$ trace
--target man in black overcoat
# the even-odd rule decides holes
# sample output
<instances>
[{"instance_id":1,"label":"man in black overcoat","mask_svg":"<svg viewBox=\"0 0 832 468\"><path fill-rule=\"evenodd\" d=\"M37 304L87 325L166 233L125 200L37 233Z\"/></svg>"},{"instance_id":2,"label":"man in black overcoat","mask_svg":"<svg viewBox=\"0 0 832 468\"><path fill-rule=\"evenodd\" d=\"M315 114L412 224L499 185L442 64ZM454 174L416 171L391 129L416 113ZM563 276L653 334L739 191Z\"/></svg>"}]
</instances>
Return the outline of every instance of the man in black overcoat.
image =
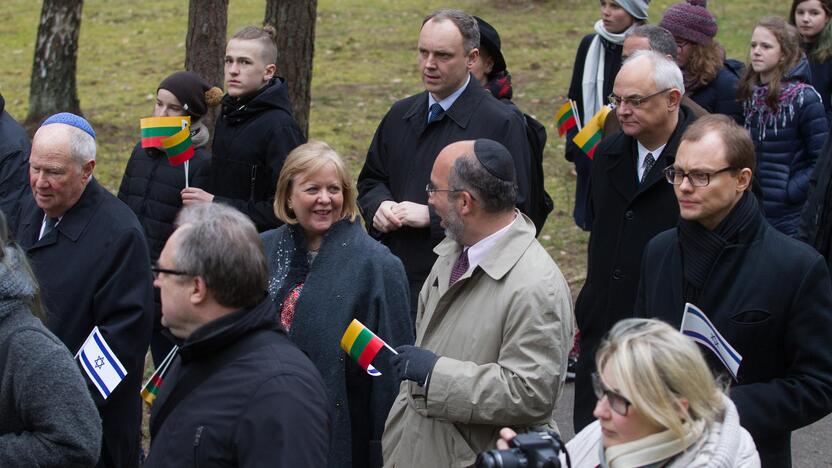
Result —
<instances>
[{"instance_id":1,"label":"man in black overcoat","mask_svg":"<svg viewBox=\"0 0 832 468\"><path fill-rule=\"evenodd\" d=\"M459 10L441 10L425 18L419 38L419 64L425 91L395 103L377 128L358 181L358 203L370 234L383 242L404 264L410 285L412 312L415 318L415 302L422 285L436 259L432 249L446 236L436 212L428 206L426 188L435 158L444 147L455 141L488 138L498 141L508 148L514 159L519 190L517 206L524 212L528 211L531 158L524 122L521 116L495 98L469 74L468 67L478 59L480 38L477 22L473 17Z\"/></svg>"},{"instance_id":2,"label":"man in black overcoat","mask_svg":"<svg viewBox=\"0 0 832 468\"><path fill-rule=\"evenodd\" d=\"M39 283L47 315L47 327L74 353L78 351L96 325L108 345L127 371L127 375L105 400L89 379L89 389L101 415L103 427L103 445L98 467L126 468L139 466L141 403L139 396L145 358L151 334L153 314L152 279L149 256L142 228L131 210L91 177L95 166L95 133L87 121L73 114L63 113L49 117L35 134L30 159L29 181L31 190L21 202L20 218L15 237L26 250Z\"/></svg>"},{"instance_id":3,"label":"man in black overcoat","mask_svg":"<svg viewBox=\"0 0 832 468\"><path fill-rule=\"evenodd\" d=\"M736 381L730 388L730 396L737 406L741 423L753 437L764 467L791 467L790 436L792 431L821 419L832 411L832 347L828 344L832 333L832 288L824 259L809 246L782 234L768 224L761 214L756 198L748 190L755 165L754 145L747 131L724 115L710 115L697 120L683 135L675 162L668 172L675 189L681 216L677 227L659 235L646 246L636 309L637 316L660 318L679 328L686 302L694 304L706 314L722 336L742 357ZM702 348L712 367L717 373L728 373L712 352Z\"/></svg>"},{"instance_id":4,"label":"man in black overcoat","mask_svg":"<svg viewBox=\"0 0 832 468\"><path fill-rule=\"evenodd\" d=\"M0 94L0 209L6 216L8 224L14 229L17 223L16 219L19 200L27 188L28 176L28 159L31 146L29 138L25 130L5 109L5 100Z\"/></svg>"},{"instance_id":5,"label":"man in black overcoat","mask_svg":"<svg viewBox=\"0 0 832 468\"><path fill-rule=\"evenodd\" d=\"M580 347L581 351L576 370L575 406L573 416L576 432L593 421L592 412L597 401L593 392L590 374L595 370L594 357L601 339L618 320L632 316L638 283L640 262L644 247L652 237L676 224L678 209L672 189L664 180L662 169L673 163L681 133L694 118L690 110L679 105L684 89L681 72L676 64L662 54L652 51L638 51L622 66L614 85L614 100L618 104L617 115L622 130L602 140L595 152L589 200L593 221L588 248L587 279L576 301L576 319L581 332Z\"/></svg>"}]
</instances>

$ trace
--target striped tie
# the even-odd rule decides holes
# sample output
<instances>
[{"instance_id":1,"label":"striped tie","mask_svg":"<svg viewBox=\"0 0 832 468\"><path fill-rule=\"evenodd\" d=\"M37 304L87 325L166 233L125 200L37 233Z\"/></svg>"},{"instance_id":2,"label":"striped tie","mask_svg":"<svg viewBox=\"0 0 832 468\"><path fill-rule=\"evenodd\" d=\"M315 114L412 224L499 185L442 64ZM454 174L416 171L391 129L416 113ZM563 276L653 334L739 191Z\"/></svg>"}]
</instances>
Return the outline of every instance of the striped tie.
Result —
<instances>
[{"instance_id":1,"label":"striped tie","mask_svg":"<svg viewBox=\"0 0 832 468\"><path fill-rule=\"evenodd\" d=\"M440 104L435 103L430 106L428 118L428 125L440 119L444 113L444 110Z\"/></svg>"},{"instance_id":2,"label":"striped tie","mask_svg":"<svg viewBox=\"0 0 832 468\"><path fill-rule=\"evenodd\" d=\"M449 283L449 287L453 285L469 268L468 249L464 248L454 265L451 273Z\"/></svg>"}]
</instances>

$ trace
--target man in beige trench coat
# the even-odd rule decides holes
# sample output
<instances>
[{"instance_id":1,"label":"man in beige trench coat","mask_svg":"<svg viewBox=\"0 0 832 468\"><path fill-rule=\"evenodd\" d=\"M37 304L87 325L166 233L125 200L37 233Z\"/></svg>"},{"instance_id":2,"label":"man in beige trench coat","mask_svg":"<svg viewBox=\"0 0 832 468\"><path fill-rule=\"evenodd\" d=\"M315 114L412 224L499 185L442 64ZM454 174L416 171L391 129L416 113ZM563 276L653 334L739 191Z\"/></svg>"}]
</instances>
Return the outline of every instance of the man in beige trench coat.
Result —
<instances>
[{"instance_id":1,"label":"man in beige trench coat","mask_svg":"<svg viewBox=\"0 0 832 468\"><path fill-rule=\"evenodd\" d=\"M508 425L521 431L536 425L554 424L553 412L565 379L567 356L572 340L574 324L570 291L560 270L535 238L535 228L530 219L515 209L516 181L512 157L504 146L489 139L451 143L438 154L427 186L428 201L440 217L447 236L434 250L438 257L419 295L416 323L417 337L415 346L401 346L392 361L403 383L386 423L383 439L384 465L390 467L452 467L473 465L479 452L493 448L500 428Z\"/></svg>"}]
</instances>

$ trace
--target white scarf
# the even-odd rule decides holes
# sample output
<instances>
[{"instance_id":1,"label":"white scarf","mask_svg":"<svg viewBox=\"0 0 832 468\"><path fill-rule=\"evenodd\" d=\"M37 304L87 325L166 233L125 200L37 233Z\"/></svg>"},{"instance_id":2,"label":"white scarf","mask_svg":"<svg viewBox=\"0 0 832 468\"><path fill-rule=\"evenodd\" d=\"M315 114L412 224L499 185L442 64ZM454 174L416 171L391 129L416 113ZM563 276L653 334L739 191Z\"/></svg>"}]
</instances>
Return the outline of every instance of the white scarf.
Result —
<instances>
[{"instance_id":1,"label":"white scarf","mask_svg":"<svg viewBox=\"0 0 832 468\"><path fill-rule=\"evenodd\" d=\"M606 449L600 447L603 454L601 465L611 468L624 468L645 466L668 459L686 450L698 440L703 433L705 424L702 420L684 424L685 435L681 440L669 430L647 436L635 441L613 446Z\"/></svg>"},{"instance_id":2,"label":"white scarf","mask_svg":"<svg viewBox=\"0 0 832 468\"><path fill-rule=\"evenodd\" d=\"M622 45L627 32L635 26L635 24L623 32L617 34L608 32L603 26L603 21L599 20L594 27L597 34L593 39L588 49L585 59L582 81L582 105L583 113L582 122L584 126L597 113L604 104L604 82L605 60L604 47L601 42L602 38L612 43Z\"/></svg>"}]
</instances>

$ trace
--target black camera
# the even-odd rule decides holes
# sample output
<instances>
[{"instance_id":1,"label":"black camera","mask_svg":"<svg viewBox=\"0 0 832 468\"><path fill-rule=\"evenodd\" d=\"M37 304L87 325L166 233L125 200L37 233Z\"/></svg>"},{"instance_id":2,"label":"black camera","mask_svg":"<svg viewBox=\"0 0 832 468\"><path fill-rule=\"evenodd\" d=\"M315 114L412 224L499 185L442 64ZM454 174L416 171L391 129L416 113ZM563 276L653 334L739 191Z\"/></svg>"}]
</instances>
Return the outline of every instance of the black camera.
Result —
<instances>
[{"instance_id":1,"label":"black camera","mask_svg":"<svg viewBox=\"0 0 832 468\"><path fill-rule=\"evenodd\" d=\"M505 450L492 450L480 453L477 458L475 466L479 468L522 468L526 467L541 468L560 468L561 464L558 456L561 451L565 453L568 461L565 447L559 436L553 430L543 432L529 432L517 435L509 444L512 448Z\"/></svg>"}]
</instances>

